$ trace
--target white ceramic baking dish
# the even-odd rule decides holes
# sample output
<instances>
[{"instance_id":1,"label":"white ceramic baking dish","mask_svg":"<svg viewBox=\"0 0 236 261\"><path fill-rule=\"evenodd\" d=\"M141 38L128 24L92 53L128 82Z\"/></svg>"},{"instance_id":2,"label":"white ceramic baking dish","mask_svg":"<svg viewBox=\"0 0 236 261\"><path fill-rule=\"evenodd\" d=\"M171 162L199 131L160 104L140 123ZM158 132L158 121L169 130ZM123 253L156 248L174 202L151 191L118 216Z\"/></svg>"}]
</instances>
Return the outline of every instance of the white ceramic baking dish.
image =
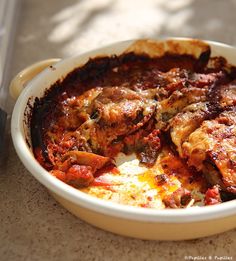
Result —
<instances>
[{"instance_id":1,"label":"white ceramic baking dish","mask_svg":"<svg viewBox=\"0 0 236 261\"><path fill-rule=\"evenodd\" d=\"M236 227L236 200L229 201L218 205L183 209L167 209L163 210L147 209L140 208L122 205L107 201L101 200L86 194L62 182L51 175L35 160L30 144L31 137L28 124L30 112L30 105L32 105L36 97L42 97L46 89L58 80L63 78L74 69L86 63L88 59L99 56L115 54L119 55L128 49L131 51L137 40L131 40L129 41L119 42L93 51L62 60L56 59L52 59L37 63L27 68L15 77L10 87L10 94L17 99L12 116L11 127L11 131L14 145L20 159L31 174L48 189L55 199L73 214L93 225L115 233L127 236L145 239L170 240L178 240L198 238L211 235L225 231ZM152 41L146 40L140 41L143 44L142 51L147 51L145 45L149 45L151 52L158 53L162 53L170 48L175 52L192 53L192 47L197 52L202 43L191 39L176 38L158 41L153 39ZM224 44L208 41L204 41L211 46L211 56L221 55L226 58L229 63L236 65L236 48Z\"/></svg>"}]
</instances>

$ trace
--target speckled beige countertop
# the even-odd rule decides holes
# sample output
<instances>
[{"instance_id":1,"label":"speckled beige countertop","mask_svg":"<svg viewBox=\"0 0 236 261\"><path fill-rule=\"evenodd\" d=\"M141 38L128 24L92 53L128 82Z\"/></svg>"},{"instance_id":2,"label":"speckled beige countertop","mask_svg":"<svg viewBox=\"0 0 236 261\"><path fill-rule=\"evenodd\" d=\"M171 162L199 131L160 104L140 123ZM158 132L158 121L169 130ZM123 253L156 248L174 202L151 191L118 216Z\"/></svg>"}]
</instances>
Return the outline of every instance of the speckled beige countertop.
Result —
<instances>
[{"instance_id":1,"label":"speckled beige countertop","mask_svg":"<svg viewBox=\"0 0 236 261\"><path fill-rule=\"evenodd\" d=\"M12 76L27 65L42 59L54 57L65 57L116 41L132 38L145 37L174 36L187 36L220 41L232 44L236 44L235 26L236 22L236 1L211 0L205 1L177 0L173 1L159 0L117 0L72 0L68 1L60 0L22 0L22 7L16 40L13 63L11 71ZM5 166L1 168L0 181L0 261L28 260L57 260L61 261L74 260L152 260L159 261L194 260L190 257L196 258L212 256L212 260L219 260L214 257L224 258L231 256L231 260L236 260L236 230L203 239L179 242L146 241L122 237L101 230L91 226L70 214L53 200L45 188L32 177L20 162L15 152L11 141L9 141L8 158ZM9 106L14 103L9 99Z\"/></svg>"}]
</instances>

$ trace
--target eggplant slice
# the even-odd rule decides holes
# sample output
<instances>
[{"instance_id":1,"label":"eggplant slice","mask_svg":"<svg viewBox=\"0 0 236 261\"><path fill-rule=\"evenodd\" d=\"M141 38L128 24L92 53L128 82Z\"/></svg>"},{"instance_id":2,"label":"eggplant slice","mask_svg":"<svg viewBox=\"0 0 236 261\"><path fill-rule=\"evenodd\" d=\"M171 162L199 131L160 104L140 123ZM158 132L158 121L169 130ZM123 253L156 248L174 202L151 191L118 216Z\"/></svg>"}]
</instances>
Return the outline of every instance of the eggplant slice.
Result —
<instances>
[{"instance_id":1,"label":"eggplant slice","mask_svg":"<svg viewBox=\"0 0 236 261\"><path fill-rule=\"evenodd\" d=\"M221 184L223 189L236 194L236 111L225 111L219 115L216 119L204 121L198 129L191 133L187 141L183 143L182 148L184 155L188 160L188 164L195 167L198 171L204 171L206 176L210 175L209 180L214 180L213 183ZM210 161L214 167L213 171L209 169L209 163L205 163Z\"/></svg>"},{"instance_id":2,"label":"eggplant slice","mask_svg":"<svg viewBox=\"0 0 236 261\"><path fill-rule=\"evenodd\" d=\"M124 87L105 87L93 102L91 105L91 115L90 119L80 126L78 130L82 136L86 138L93 151L103 154L105 153L105 149L114 141L118 139L119 137L128 135L136 131L145 125L150 120L154 113L156 108L156 101L151 99L143 98L141 94Z\"/></svg>"}]
</instances>

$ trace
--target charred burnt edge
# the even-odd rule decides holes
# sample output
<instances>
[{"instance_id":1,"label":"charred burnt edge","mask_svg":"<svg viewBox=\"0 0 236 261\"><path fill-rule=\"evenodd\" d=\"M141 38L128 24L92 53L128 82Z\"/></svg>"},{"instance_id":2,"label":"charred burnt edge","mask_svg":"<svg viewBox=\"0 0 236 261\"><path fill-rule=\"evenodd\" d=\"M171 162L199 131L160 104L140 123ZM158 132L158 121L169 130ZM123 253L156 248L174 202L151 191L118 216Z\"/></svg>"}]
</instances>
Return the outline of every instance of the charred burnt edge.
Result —
<instances>
[{"instance_id":1,"label":"charred burnt edge","mask_svg":"<svg viewBox=\"0 0 236 261\"><path fill-rule=\"evenodd\" d=\"M58 81L45 91L44 96L41 98L36 97L34 103L32 111L32 115L30 121L30 126L31 126L30 130L33 149L37 148L41 148L43 157L46 162L51 163L48 156L47 146L45 145L43 137L44 133L43 128L43 121L52 108L55 108L54 104L56 101L59 94L61 94L62 90L63 90L63 86L62 82L58 80Z\"/></svg>"},{"instance_id":2,"label":"charred burnt edge","mask_svg":"<svg viewBox=\"0 0 236 261\"><path fill-rule=\"evenodd\" d=\"M30 97L27 102L27 105L24 112L24 121L25 125L29 128L30 132L30 137L31 135L31 121L33 113L33 108L34 110L33 104L32 97ZM28 136L27 138L26 136L26 142L29 148L33 147L33 145L31 145L31 143Z\"/></svg>"},{"instance_id":3,"label":"charred burnt edge","mask_svg":"<svg viewBox=\"0 0 236 261\"><path fill-rule=\"evenodd\" d=\"M236 77L236 67L232 66L230 66L230 71L229 69L230 73L229 71L229 76L231 80L231 81L235 79Z\"/></svg>"},{"instance_id":4,"label":"charred burnt edge","mask_svg":"<svg viewBox=\"0 0 236 261\"><path fill-rule=\"evenodd\" d=\"M154 62L155 59L159 60L159 61L162 66L158 69L162 72L166 72L175 67L182 69L190 70L189 69L196 71L199 66L198 63L198 59L191 55L185 54L180 55L167 52L166 51L165 55L157 58L152 58ZM168 60L168 63L165 63L165 60ZM179 59L180 57L181 56L182 61ZM175 66L172 65L174 64ZM184 60L184 64L183 62Z\"/></svg>"},{"instance_id":5,"label":"charred burnt edge","mask_svg":"<svg viewBox=\"0 0 236 261\"><path fill-rule=\"evenodd\" d=\"M196 72L203 72L204 69L208 63L210 58L211 53L211 49L209 48L207 51L203 52L202 52L197 61L196 64L195 68Z\"/></svg>"},{"instance_id":6,"label":"charred burnt edge","mask_svg":"<svg viewBox=\"0 0 236 261\"><path fill-rule=\"evenodd\" d=\"M152 60L152 58L151 58L146 54L138 55L133 52L129 52L131 53L124 54L119 57L121 65L122 63L137 62L148 62Z\"/></svg>"},{"instance_id":7,"label":"charred burnt edge","mask_svg":"<svg viewBox=\"0 0 236 261\"><path fill-rule=\"evenodd\" d=\"M209 91L207 95L207 99L209 102L207 106L208 108L209 114L207 118L208 119L213 119L215 118L226 109L222 107L221 108L220 102L221 96L220 92L223 85L229 83L230 81L228 74L227 75L224 71L224 77L223 77L219 79L211 86Z\"/></svg>"},{"instance_id":8,"label":"charred burnt edge","mask_svg":"<svg viewBox=\"0 0 236 261\"><path fill-rule=\"evenodd\" d=\"M71 82L82 81L88 81L89 79L93 79L99 77L105 73L110 69L118 65L119 65L119 60L117 56L113 56L109 57L101 57L93 59L90 59L83 67L76 69L67 76L63 84L67 84L67 81Z\"/></svg>"},{"instance_id":9,"label":"charred burnt edge","mask_svg":"<svg viewBox=\"0 0 236 261\"><path fill-rule=\"evenodd\" d=\"M220 194L222 202L226 202L231 200L236 199L236 194L231 193L226 191L222 191L221 189Z\"/></svg>"},{"instance_id":10,"label":"charred burnt edge","mask_svg":"<svg viewBox=\"0 0 236 261\"><path fill-rule=\"evenodd\" d=\"M82 67L76 69L69 73L63 81L61 85L65 85L78 82L82 82L90 80L92 80L95 78L99 77L99 78L107 72L115 67L120 65L124 63L135 62L147 62L151 60L151 58L147 55L138 55L132 52L119 56L115 55L102 57L93 58L93 59L90 58L88 62Z\"/></svg>"},{"instance_id":11,"label":"charred burnt edge","mask_svg":"<svg viewBox=\"0 0 236 261\"><path fill-rule=\"evenodd\" d=\"M44 107L42 106L41 102L37 97L35 100L35 105L32 113L31 126L31 136L32 144L33 148L41 148L43 157L47 161L49 161L46 145L44 144L43 137L42 122L43 116L45 112L43 111Z\"/></svg>"}]
</instances>

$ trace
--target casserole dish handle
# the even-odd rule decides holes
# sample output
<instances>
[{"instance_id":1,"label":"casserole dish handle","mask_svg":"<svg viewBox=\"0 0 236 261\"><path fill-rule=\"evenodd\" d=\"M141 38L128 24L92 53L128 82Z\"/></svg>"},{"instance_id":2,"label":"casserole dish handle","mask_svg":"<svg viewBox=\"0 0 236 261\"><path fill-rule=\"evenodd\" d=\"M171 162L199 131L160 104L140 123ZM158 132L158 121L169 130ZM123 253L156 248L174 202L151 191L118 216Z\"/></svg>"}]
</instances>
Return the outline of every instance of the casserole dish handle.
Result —
<instances>
[{"instance_id":1,"label":"casserole dish handle","mask_svg":"<svg viewBox=\"0 0 236 261\"><path fill-rule=\"evenodd\" d=\"M24 88L30 80L31 80L38 74L49 66L50 66L60 61L60 59L58 58L53 58L51 59L44 60L33 64L27 67L18 73L12 80L9 87L9 92L12 98L16 100Z\"/></svg>"}]
</instances>

